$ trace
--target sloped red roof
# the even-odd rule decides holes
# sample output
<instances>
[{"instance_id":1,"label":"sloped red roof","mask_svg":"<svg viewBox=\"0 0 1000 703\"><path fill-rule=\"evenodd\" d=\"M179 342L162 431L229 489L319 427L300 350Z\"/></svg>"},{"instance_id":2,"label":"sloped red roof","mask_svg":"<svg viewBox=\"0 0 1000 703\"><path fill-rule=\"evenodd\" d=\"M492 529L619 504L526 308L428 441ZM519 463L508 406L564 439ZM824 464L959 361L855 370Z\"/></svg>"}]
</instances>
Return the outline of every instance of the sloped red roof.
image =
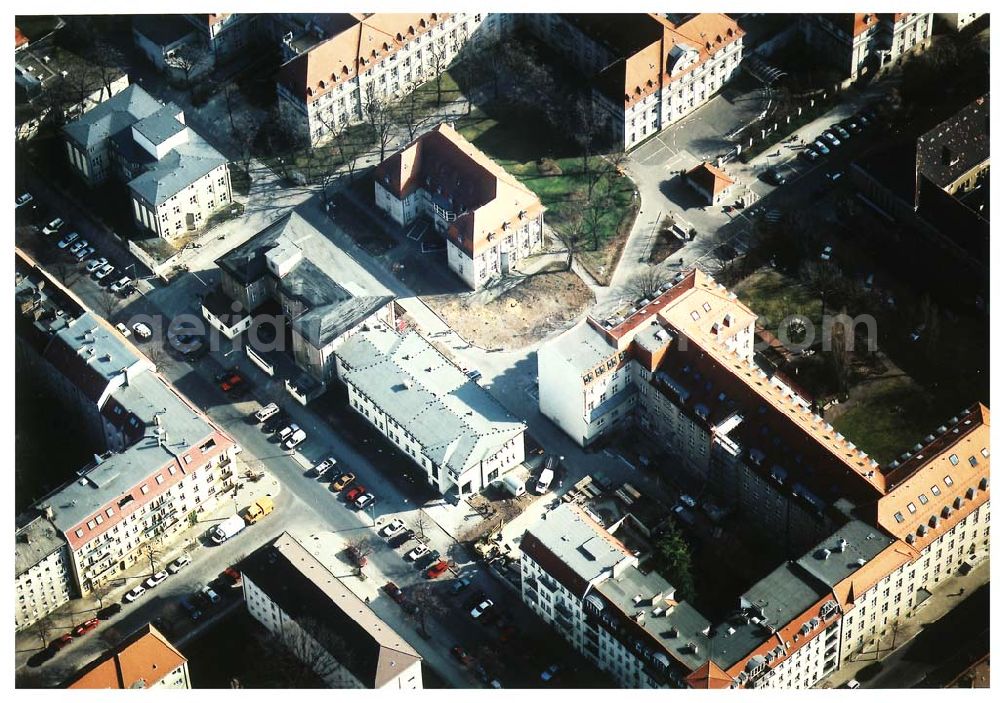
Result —
<instances>
[{"instance_id":1,"label":"sloped red roof","mask_svg":"<svg viewBox=\"0 0 1000 703\"><path fill-rule=\"evenodd\" d=\"M29 40L21 31L19 27L15 26L15 49L21 48L29 42Z\"/></svg>"},{"instance_id":2,"label":"sloped red roof","mask_svg":"<svg viewBox=\"0 0 1000 703\"><path fill-rule=\"evenodd\" d=\"M707 162L703 162L686 173L688 180L693 182L708 192L712 193L713 197L723 192L728 188L735 184L735 180L732 178L721 169Z\"/></svg>"},{"instance_id":3,"label":"sloped red roof","mask_svg":"<svg viewBox=\"0 0 1000 703\"><path fill-rule=\"evenodd\" d=\"M112 650L90 664L68 684L66 688L87 689L123 689L150 688L188 660L152 625L147 624Z\"/></svg>"},{"instance_id":4,"label":"sloped red roof","mask_svg":"<svg viewBox=\"0 0 1000 703\"><path fill-rule=\"evenodd\" d=\"M723 689L730 688L735 679L713 661L709 659L700 667L691 673L686 679L690 687L694 689Z\"/></svg>"}]
</instances>

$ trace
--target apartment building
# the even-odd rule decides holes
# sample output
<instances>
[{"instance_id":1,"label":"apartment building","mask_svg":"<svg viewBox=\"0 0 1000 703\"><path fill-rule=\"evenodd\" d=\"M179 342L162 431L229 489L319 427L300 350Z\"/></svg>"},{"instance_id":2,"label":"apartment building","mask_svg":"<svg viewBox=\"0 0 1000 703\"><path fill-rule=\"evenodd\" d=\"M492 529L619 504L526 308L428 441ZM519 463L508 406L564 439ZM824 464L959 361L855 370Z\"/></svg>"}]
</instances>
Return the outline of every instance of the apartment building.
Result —
<instances>
[{"instance_id":1,"label":"apartment building","mask_svg":"<svg viewBox=\"0 0 1000 703\"><path fill-rule=\"evenodd\" d=\"M471 289L477 289L489 281L516 269L519 261L543 245L543 206L536 195L466 140L450 124L442 123L378 165L375 174L375 204L399 224L409 225L419 218L429 219L435 230L445 236L449 266Z\"/></svg>"},{"instance_id":2,"label":"apartment building","mask_svg":"<svg viewBox=\"0 0 1000 703\"><path fill-rule=\"evenodd\" d=\"M330 688L360 688L394 690L422 690L421 657L410 644L381 619L337 577L300 543L286 532L251 554L241 565L245 601L249 614L270 631L284 640L293 654L304 658Z\"/></svg>"},{"instance_id":3,"label":"apartment building","mask_svg":"<svg viewBox=\"0 0 1000 703\"><path fill-rule=\"evenodd\" d=\"M961 12L959 13L934 13L934 21L939 28L954 32L960 32L970 25L978 19L984 16L984 13L968 12Z\"/></svg>"},{"instance_id":4,"label":"apartment building","mask_svg":"<svg viewBox=\"0 0 1000 703\"><path fill-rule=\"evenodd\" d=\"M362 329L395 326L394 295L356 261L297 213L292 212L271 224L215 261L222 274L214 310L203 302L203 312L208 322L231 338L249 329L254 315L260 312L281 313L290 328L293 355L298 366L324 388L336 375L334 352L347 339ZM233 309L242 313L227 322L221 315Z\"/></svg>"},{"instance_id":5,"label":"apartment building","mask_svg":"<svg viewBox=\"0 0 1000 703\"><path fill-rule=\"evenodd\" d=\"M96 186L113 177L127 185L135 224L162 237L168 238L203 226L213 213L230 206L232 194L228 163L224 156L184 123L184 112L173 103L164 105L134 84L62 128L69 162L75 172L90 186Z\"/></svg>"},{"instance_id":6,"label":"apartment building","mask_svg":"<svg viewBox=\"0 0 1000 703\"><path fill-rule=\"evenodd\" d=\"M149 623L128 636L107 652L86 666L64 685L67 689L192 689L187 659L165 636Z\"/></svg>"},{"instance_id":7,"label":"apartment building","mask_svg":"<svg viewBox=\"0 0 1000 703\"><path fill-rule=\"evenodd\" d=\"M844 13L840 14L812 13L803 15L802 26L805 38L816 47L818 55L822 55L849 83L870 72L876 72L899 61L907 52L921 45L931 36L933 25L933 13Z\"/></svg>"},{"instance_id":8,"label":"apartment building","mask_svg":"<svg viewBox=\"0 0 1000 703\"><path fill-rule=\"evenodd\" d=\"M15 630L21 631L70 600L74 591L71 577L66 540L47 516L33 512L18 519L15 537Z\"/></svg>"},{"instance_id":9,"label":"apartment building","mask_svg":"<svg viewBox=\"0 0 1000 703\"><path fill-rule=\"evenodd\" d=\"M364 107L369 99L390 100L404 95L448 67L468 40L486 35L497 36L511 25L510 17L502 14L434 13L354 13L305 18L284 16L277 18L276 24L290 27L283 37L287 55L293 56L282 66L277 85L279 107L288 124L302 133L315 146L346 126L363 121Z\"/></svg>"},{"instance_id":10,"label":"apartment building","mask_svg":"<svg viewBox=\"0 0 1000 703\"><path fill-rule=\"evenodd\" d=\"M443 495L454 491L460 497L480 490L523 462L525 424L515 418L490 395L416 332L411 330L401 335L390 329L373 329L355 334L335 351L338 376L347 387L349 404L426 472L428 482Z\"/></svg>"},{"instance_id":11,"label":"apartment building","mask_svg":"<svg viewBox=\"0 0 1000 703\"><path fill-rule=\"evenodd\" d=\"M527 14L522 20L527 29L592 80L594 108L606 116L613 143L627 151L664 128L681 120L710 99L736 74L742 57L744 31L726 14L704 13L683 18L677 23L656 14Z\"/></svg>"}]
</instances>

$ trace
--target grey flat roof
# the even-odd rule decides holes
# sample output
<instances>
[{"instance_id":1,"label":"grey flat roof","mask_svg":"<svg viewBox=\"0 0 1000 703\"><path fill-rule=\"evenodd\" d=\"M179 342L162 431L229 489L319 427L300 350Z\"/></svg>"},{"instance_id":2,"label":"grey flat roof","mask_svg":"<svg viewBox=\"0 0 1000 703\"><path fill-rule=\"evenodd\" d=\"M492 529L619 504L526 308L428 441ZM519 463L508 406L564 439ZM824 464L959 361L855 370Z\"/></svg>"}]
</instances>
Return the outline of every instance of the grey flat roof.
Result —
<instances>
[{"instance_id":1,"label":"grey flat roof","mask_svg":"<svg viewBox=\"0 0 1000 703\"><path fill-rule=\"evenodd\" d=\"M133 84L113 97L97 105L63 127L64 133L77 143L85 147L93 146L135 123L139 120L152 114L161 108L161 104L140 87Z\"/></svg>"},{"instance_id":2,"label":"grey flat roof","mask_svg":"<svg viewBox=\"0 0 1000 703\"><path fill-rule=\"evenodd\" d=\"M357 333L341 345L335 354L347 365L343 379L357 388L413 435L434 462L458 474L462 473L498 451L502 445L525 431L525 425L511 416L505 408L482 388L468 379L466 375L421 336L412 330L401 336L390 330L372 330Z\"/></svg>"},{"instance_id":3,"label":"grey flat roof","mask_svg":"<svg viewBox=\"0 0 1000 703\"><path fill-rule=\"evenodd\" d=\"M15 575L19 576L46 558L66 545L66 540L50 521L41 516L34 516L16 531L15 542Z\"/></svg>"},{"instance_id":4,"label":"grey flat roof","mask_svg":"<svg viewBox=\"0 0 1000 703\"><path fill-rule=\"evenodd\" d=\"M597 331L592 328L588 322L584 321L578 325L557 338L550 344L568 364L582 373L592 368L612 354L614 350Z\"/></svg>"},{"instance_id":5,"label":"grey flat roof","mask_svg":"<svg viewBox=\"0 0 1000 703\"><path fill-rule=\"evenodd\" d=\"M323 347L394 299L394 295L350 256L297 213L292 212L216 260L216 265L241 284L247 285L265 276L275 277L267 267L266 256L269 251L280 247L291 255L300 251L302 258L280 282L280 294L305 302L307 310L292 322L292 326L318 349Z\"/></svg>"},{"instance_id":6,"label":"grey flat roof","mask_svg":"<svg viewBox=\"0 0 1000 703\"><path fill-rule=\"evenodd\" d=\"M61 531L67 531L117 497L124 494L213 433L214 429L154 374L146 371L138 375L128 385L115 392L112 397L146 424L147 429L144 437L120 453L112 454L83 470L82 477L66 485L39 502L50 505L54 512L53 522ZM166 431L166 443L159 447L153 430L157 412Z\"/></svg>"},{"instance_id":7,"label":"grey flat roof","mask_svg":"<svg viewBox=\"0 0 1000 703\"><path fill-rule=\"evenodd\" d=\"M149 203L159 206L181 191L218 167L228 163L225 157L194 131L188 128L188 141L173 148L161 159L129 183L129 187Z\"/></svg>"},{"instance_id":8,"label":"grey flat roof","mask_svg":"<svg viewBox=\"0 0 1000 703\"><path fill-rule=\"evenodd\" d=\"M312 634L322 646L332 637L338 643L330 653L367 688L379 688L421 658L410 644L371 610L367 605L300 543L286 532L253 552L240 566L242 572L297 623Z\"/></svg>"},{"instance_id":9,"label":"grey flat roof","mask_svg":"<svg viewBox=\"0 0 1000 703\"><path fill-rule=\"evenodd\" d=\"M869 561L886 549L892 544L892 540L878 529L860 520L852 520L844 525L796 561L799 566L825 584L831 589L860 567L859 560ZM838 550L841 538L846 542L842 551Z\"/></svg>"},{"instance_id":10,"label":"grey flat roof","mask_svg":"<svg viewBox=\"0 0 1000 703\"><path fill-rule=\"evenodd\" d=\"M195 32L196 28L186 20L183 15L158 15L138 15L133 18L133 28L153 43L161 47L167 47L184 39Z\"/></svg>"},{"instance_id":11,"label":"grey flat roof","mask_svg":"<svg viewBox=\"0 0 1000 703\"><path fill-rule=\"evenodd\" d=\"M547 513L544 520L536 521L530 528L530 532L550 551L583 580L590 582L623 560L632 556L603 537L589 521L565 504L560 504L557 508Z\"/></svg>"},{"instance_id":12,"label":"grey flat roof","mask_svg":"<svg viewBox=\"0 0 1000 703\"><path fill-rule=\"evenodd\" d=\"M182 111L175 105L169 103L153 114L137 121L132 127L153 144L158 145L186 129L186 125L177 119L176 115Z\"/></svg>"}]
</instances>

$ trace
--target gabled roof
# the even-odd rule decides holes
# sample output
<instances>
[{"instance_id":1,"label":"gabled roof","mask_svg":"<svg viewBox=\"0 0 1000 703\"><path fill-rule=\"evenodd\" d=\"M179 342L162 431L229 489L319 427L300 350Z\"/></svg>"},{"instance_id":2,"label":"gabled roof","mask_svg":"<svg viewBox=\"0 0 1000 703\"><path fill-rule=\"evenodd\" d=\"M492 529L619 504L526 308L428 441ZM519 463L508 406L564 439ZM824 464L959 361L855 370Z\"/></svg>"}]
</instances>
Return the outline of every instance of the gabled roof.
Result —
<instances>
[{"instance_id":1,"label":"gabled roof","mask_svg":"<svg viewBox=\"0 0 1000 703\"><path fill-rule=\"evenodd\" d=\"M704 162L686 172L687 179L713 195L713 197L721 193L731 186L735 184L735 180L728 175L720 168L708 162Z\"/></svg>"},{"instance_id":2,"label":"gabled roof","mask_svg":"<svg viewBox=\"0 0 1000 703\"><path fill-rule=\"evenodd\" d=\"M444 210L454 213L456 217L447 234L450 240L468 255L474 257L482 250L494 246L493 240L503 235L505 228L518 228L541 213L544 208L536 195L469 142L448 123L442 123L385 160L376 169L375 180L400 200L421 188Z\"/></svg>"},{"instance_id":3,"label":"gabled roof","mask_svg":"<svg viewBox=\"0 0 1000 703\"><path fill-rule=\"evenodd\" d=\"M66 688L87 689L124 689L151 688L166 676L188 661L152 624L147 624L118 644L115 648L89 664L66 684Z\"/></svg>"},{"instance_id":4,"label":"gabled roof","mask_svg":"<svg viewBox=\"0 0 1000 703\"><path fill-rule=\"evenodd\" d=\"M143 118L151 115L161 109L162 104L137 85L133 84L109 99L97 105L63 127L63 132L76 143L85 148L98 144Z\"/></svg>"},{"instance_id":5,"label":"gabled roof","mask_svg":"<svg viewBox=\"0 0 1000 703\"><path fill-rule=\"evenodd\" d=\"M686 680L691 688L696 689L721 689L730 688L734 681L734 679L712 660L708 660L704 664L689 675Z\"/></svg>"}]
</instances>

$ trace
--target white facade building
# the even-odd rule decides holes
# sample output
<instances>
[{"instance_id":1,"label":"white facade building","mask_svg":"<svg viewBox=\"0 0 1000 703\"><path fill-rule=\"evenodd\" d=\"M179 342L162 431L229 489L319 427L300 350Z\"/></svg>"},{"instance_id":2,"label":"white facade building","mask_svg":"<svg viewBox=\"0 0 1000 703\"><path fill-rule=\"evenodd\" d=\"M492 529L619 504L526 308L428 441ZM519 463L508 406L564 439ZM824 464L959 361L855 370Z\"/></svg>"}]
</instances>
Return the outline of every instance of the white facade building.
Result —
<instances>
[{"instance_id":1,"label":"white facade building","mask_svg":"<svg viewBox=\"0 0 1000 703\"><path fill-rule=\"evenodd\" d=\"M21 631L70 600L74 592L66 541L46 516L38 515L31 518L17 530L15 537L15 630Z\"/></svg>"}]
</instances>

